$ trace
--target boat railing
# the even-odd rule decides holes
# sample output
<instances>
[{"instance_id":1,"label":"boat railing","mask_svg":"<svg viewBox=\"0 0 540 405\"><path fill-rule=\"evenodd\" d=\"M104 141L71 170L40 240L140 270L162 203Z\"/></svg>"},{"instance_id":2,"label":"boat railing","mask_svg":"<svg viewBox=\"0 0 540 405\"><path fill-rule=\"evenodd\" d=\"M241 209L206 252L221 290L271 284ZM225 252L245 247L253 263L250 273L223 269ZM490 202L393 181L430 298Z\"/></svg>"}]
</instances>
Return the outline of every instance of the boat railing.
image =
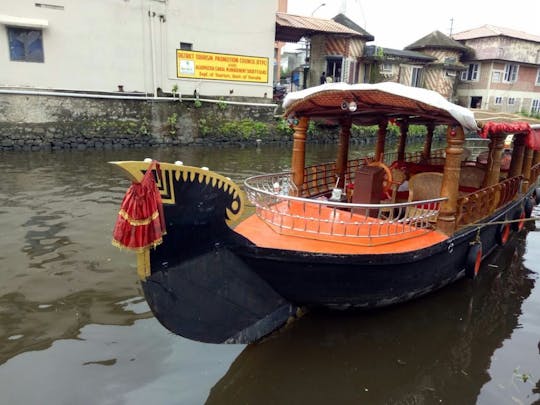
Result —
<instances>
[{"instance_id":1,"label":"boat railing","mask_svg":"<svg viewBox=\"0 0 540 405\"><path fill-rule=\"evenodd\" d=\"M307 237L315 233L320 240L321 236L334 237L363 238L362 242L370 245L393 242L392 237L399 239L410 233L410 237L433 230L440 210L440 204L447 198L440 198L402 203L368 204L349 203L341 200L333 200L326 197L312 198L298 197L294 195L297 191L292 188L291 172L280 173L250 177L244 181L245 188L249 201L254 204L257 216L279 233Z\"/></svg>"},{"instance_id":2,"label":"boat railing","mask_svg":"<svg viewBox=\"0 0 540 405\"><path fill-rule=\"evenodd\" d=\"M337 179L335 162L330 162L309 166L304 169L304 175L303 188L300 195L304 197L314 197L331 191L335 186ZM356 159L352 159L347 162L347 167L344 180L345 184L354 184L355 175L358 168L368 165L374 161L372 154L364 157ZM445 151L443 148L432 151L428 162L423 158L422 151L410 152L405 155L405 161L409 163L419 163L423 161L427 163L442 163L434 161L437 159L444 161ZM397 160L397 152L390 152L383 155L383 162L388 165Z\"/></svg>"},{"instance_id":3,"label":"boat railing","mask_svg":"<svg viewBox=\"0 0 540 405\"><path fill-rule=\"evenodd\" d=\"M516 176L504 180L496 184L465 195L459 198L457 202L456 224L459 228L476 222L490 215L496 210L514 200L520 191L523 176Z\"/></svg>"}]
</instances>

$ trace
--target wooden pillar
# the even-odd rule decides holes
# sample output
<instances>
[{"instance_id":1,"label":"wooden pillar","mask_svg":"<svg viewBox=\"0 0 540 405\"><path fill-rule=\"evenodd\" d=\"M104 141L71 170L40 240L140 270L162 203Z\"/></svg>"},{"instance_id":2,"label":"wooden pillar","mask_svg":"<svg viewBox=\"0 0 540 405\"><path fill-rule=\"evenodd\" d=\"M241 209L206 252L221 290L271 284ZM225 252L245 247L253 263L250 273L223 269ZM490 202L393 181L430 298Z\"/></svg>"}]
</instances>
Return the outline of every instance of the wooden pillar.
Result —
<instances>
[{"instance_id":1,"label":"wooden pillar","mask_svg":"<svg viewBox=\"0 0 540 405\"><path fill-rule=\"evenodd\" d=\"M405 154L406 144L409 126L408 121L405 120L400 123L399 129L400 127L400 134L398 147L398 151L397 160L400 161L404 161L405 159Z\"/></svg>"},{"instance_id":2,"label":"wooden pillar","mask_svg":"<svg viewBox=\"0 0 540 405\"><path fill-rule=\"evenodd\" d=\"M377 141L375 155L375 161L380 161L384 160L383 157L385 149L385 144L386 136L387 132L388 120L384 119L380 121L379 122L378 136Z\"/></svg>"},{"instance_id":3,"label":"wooden pillar","mask_svg":"<svg viewBox=\"0 0 540 405\"><path fill-rule=\"evenodd\" d=\"M349 142L351 131L352 119L347 119L342 121L341 120L341 124L339 138L338 153L336 161L336 175L337 179L339 179L337 187L343 189L345 185L345 179L347 168L348 158Z\"/></svg>"},{"instance_id":4,"label":"wooden pillar","mask_svg":"<svg viewBox=\"0 0 540 405\"><path fill-rule=\"evenodd\" d=\"M502 154L504 147L505 134L496 134L491 136L491 141L489 145L489 150L486 171L482 187L486 187L494 185L498 183L500 178L500 171Z\"/></svg>"},{"instance_id":5,"label":"wooden pillar","mask_svg":"<svg viewBox=\"0 0 540 405\"><path fill-rule=\"evenodd\" d=\"M540 163L540 151L536 150L535 150L533 154L533 161L532 166L534 166L539 163Z\"/></svg>"},{"instance_id":6,"label":"wooden pillar","mask_svg":"<svg viewBox=\"0 0 540 405\"><path fill-rule=\"evenodd\" d=\"M293 143L293 149L291 166L292 170L292 180L296 187L298 195L301 195L303 187L304 179L305 157L305 148L306 136L309 120L307 117L301 117L298 122L298 124L294 126Z\"/></svg>"},{"instance_id":7,"label":"wooden pillar","mask_svg":"<svg viewBox=\"0 0 540 405\"><path fill-rule=\"evenodd\" d=\"M518 176L522 174L522 170L524 157L525 143L525 138L524 134L515 134L513 142L513 148L511 161L508 176L513 177Z\"/></svg>"},{"instance_id":8,"label":"wooden pillar","mask_svg":"<svg viewBox=\"0 0 540 405\"><path fill-rule=\"evenodd\" d=\"M430 124L426 124L427 133L426 136L423 149L422 155L423 159L429 159L431 156L431 150L434 132L435 126L433 123L428 123Z\"/></svg>"},{"instance_id":9,"label":"wooden pillar","mask_svg":"<svg viewBox=\"0 0 540 405\"><path fill-rule=\"evenodd\" d=\"M462 126L448 126L446 136L447 141L446 156L442 186L441 191L441 196L449 198L442 203L437 223L439 230L449 235L455 231L455 216L457 209L457 201L459 194L459 181L461 166L461 160L465 138L464 132Z\"/></svg>"},{"instance_id":10,"label":"wooden pillar","mask_svg":"<svg viewBox=\"0 0 540 405\"><path fill-rule=\"evenodd\" d=\"M533 150L527 147L525 147L524 159L522 169L522 174L524 178L522 185L522 192L526 192L529 187L531 183L531 170L533 158Z\"/></svg>"}]
</instances>

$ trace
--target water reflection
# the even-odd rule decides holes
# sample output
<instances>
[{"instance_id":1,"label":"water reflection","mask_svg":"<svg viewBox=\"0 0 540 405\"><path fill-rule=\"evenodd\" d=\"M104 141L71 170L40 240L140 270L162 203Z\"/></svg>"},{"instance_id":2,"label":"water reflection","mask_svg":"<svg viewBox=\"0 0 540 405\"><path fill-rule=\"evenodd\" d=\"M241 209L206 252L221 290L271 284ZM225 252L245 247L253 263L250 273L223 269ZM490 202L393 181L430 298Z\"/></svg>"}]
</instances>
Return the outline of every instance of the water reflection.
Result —
<instances>
[{"instance_id":1,"label":"water reflection","mask_svg":"<svg viewBox=\"0 0 540 405\"><path fill-rule=\"evenodd\" d=\"M482 386L490 380L488 372L492 354L512 333L517 326L523 299L529 296L534 284L522 262L526 242L519 239L490 259L490 263L496 263L497 268L484 264L479 282L463 281L435 295L398 307L366 314L343 314L338 317L324 313L312 314L291 325L279 334L259 344L248 346L235 361L227 373L212 389L206 404L256 403L261 404L301 403L318 404L340 403L393 404L429 404L434 403L475 404ZM498 400L490 403L511 403L511 397L530 397L531 387L505 398L500 391Z\"/></svg>"},{"instance_id":2,"label":"water reflection","mask_svg":"<svg viewBox=\"0 0 540 405\"><path fill-rule=\"evenodd\" d=\"M527 267L540 273L540 231L529 232L526 241L515 241L484 264L480 280L475 284L465 281L419 301L370 314L332 316L322 313L309 315L264 342L250 347L205 345L186 341L169 333L150 317L138 284L134 256L111 247L110 237L120 202L129 184L107 161L116 160L141 160L147 156L166 161L181 160L192 166L208 166L240 182L249 175L289 169L289 147L263 145L259 148L179 148L16 153L0 153L0 168L4 174L0 194L0 403L19 404L108 404L112 403L200 405L207 399L208 404L370 403L475 403L483 404L532 403L540 398L540 364L537 344L540 334L540 288L532 289L537 275L527 272ZM307 163L332 159L336 151L333 144L308 148ZM361 157L366 151L351 145L352 156Z\"/></svg>"}]
</instances>

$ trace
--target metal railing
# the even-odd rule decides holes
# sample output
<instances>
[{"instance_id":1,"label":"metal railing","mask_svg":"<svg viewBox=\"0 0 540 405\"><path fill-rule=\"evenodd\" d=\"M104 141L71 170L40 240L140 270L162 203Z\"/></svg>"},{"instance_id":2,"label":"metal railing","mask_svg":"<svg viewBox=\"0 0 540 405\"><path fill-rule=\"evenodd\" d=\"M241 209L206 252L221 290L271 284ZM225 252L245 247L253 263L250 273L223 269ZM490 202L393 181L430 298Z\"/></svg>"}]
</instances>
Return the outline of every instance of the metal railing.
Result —
<instances>
[{"instance_id":1,"label":"metal railing","mask_svg":"<svg viewBox=\"0 0 540 405\"><path fill-rule=\"evenodd\" d=\"M291 180L291 172L254 176L244 181L247 197L254 205L259 218L271 226L277 233L308 237L341 237L354 238L357 244L374 245L394 242L397 238L402 239L409 233L411 237L423 232L431 231L439 213L440 205L447 198L441 198L403 203L373 204L360 204L337 201L323 197L312 199L293 196L298 193Z\"/></svg>"}]
</instances>

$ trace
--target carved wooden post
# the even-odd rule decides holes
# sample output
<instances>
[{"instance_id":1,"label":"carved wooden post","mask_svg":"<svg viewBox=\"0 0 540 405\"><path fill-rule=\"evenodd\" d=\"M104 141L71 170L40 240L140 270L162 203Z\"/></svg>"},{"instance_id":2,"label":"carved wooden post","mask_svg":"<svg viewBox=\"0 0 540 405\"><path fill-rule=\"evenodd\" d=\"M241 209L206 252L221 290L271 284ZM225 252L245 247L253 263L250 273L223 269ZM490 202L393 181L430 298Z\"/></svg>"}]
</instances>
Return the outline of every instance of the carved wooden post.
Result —
<instances>
[{"instance_id":1,"label":"carved wooden post","mask_svg":"<svg viewBox=\"0 0 540 405\"><path fill-rule=\"evenodd\" d=\"M523 134L515 134L513 142L513 148L512 155L508 177L518 176L522 174L523 161L525 144L525 138Z\"/></svg>"},{"instance_id":2,"label":"carved wooden post","mask_svg":"<svg viewBox=\"0 0 540 405\"><path fill-rule=\"evenodd\" d=\"M298 122L298 124L294 126L292 162L291 161L292 173L292 180L296 187L294 191L291 190L291 194L301 195L303 187L304 179L305 155L305 150L306 134L309 122L308 117L301 117Z\"/></svg>"},{"instance_id":3,"label":"carved wooden post","mask_svg":"<svg viewBox=\"0 0 540 405\"><path fill-rule=\"evenodd\" d=\"M439 230L449 235L455 230L455 223L456 219L455 215L457 210L457 201L459 194L459 181L461 166L461 159L463 151L463 146L465 138L464 132L462 126L448 126L446 136L447 141L446 156L442 186L441 191L441 196L449 198L441 203L441 207L437 223Z\"/></svg>"},{"instance_id":4,"label":"carved wooden post","mask_svg":"<svg viewBox=\"0 0 540 405\"><path fill-rule=\"evenodd\" d=\"M422 155L423 159L429 159L431 156L431 151L432 143L434 132L435 125L432 123L428 123L430 124L426 124L427 133L426 138L424 144Z\"/></svg>"},{"instance_id":5,"label":"carved wooden post","mask_svg":"<svg viewBox=\"0 0 540 405\"><path fill-rule=\"evenodd\" d=\"M400 127L400 134L398 147L398 151L397 160L400 161L404 161L405 159L405 154L406 144L409 126L408 121L405 120L400 123L399 129Z\"/></svg>"},{"instance_id":6,"label":"carved wooden post","mask_svg":"<svg viewBox=\"0 0 540 405\"><path fill-rule=\"evenodd\" d=\"M341 120L341 124L339 138L338 153L336 163L336 177L339 179L337 187L343 189L345 185L345 177L347 169L348 158L349 142L351 131L352 119L347 119L342 121Z\"/></svg>"},{"instance_id":7,"label":"carved wooden post","mask_svg":"<svg viewBox=\"0 0 540 405\"><path fill-rule=\"evenodd\" d=\"M525 149L525 154L522 169L522 174L524 178L523 182L522 183L522 192L526 192L531 182L531 170L533 158L533 150L527 147Z\"/></svg>"},{"instance_id":8,"label":"carved wooden post","mask_svg":"<svg viewBox=\"0 0 540 405\"><path fill-rule=\"evenodd\" d=\"M539 163L540 163L540 151L536 150L535 149L533 156L533 161L532 166L534 166Z\"/></svg>"},{"instance_id":9,"label":"carved wooden post","mask_svg":"<svg viewBox=\"0 0 540 405\"><path fill-rule=\"evenodd\" d=\"M486 173L482 187L486 187L494 185L498 183L500 178L500 171L502 154L504 146L505 135L501 134L496 134L491 137L491 141L489 145L489 150L486 171Z\"/></svg>"},{"instance_id":10,"label":"carved wooden post","mask_svg":"<svg viewBox=\"0 0 540 405\"><path fill-rule=\"evenodd\" d=\"M379 122L378 136L377 140L375 156L375 161L383 161L383 157L385 149L385 144L388 122L386 119L384 119L380 121Z\"/></svg>"}]
</instances>

